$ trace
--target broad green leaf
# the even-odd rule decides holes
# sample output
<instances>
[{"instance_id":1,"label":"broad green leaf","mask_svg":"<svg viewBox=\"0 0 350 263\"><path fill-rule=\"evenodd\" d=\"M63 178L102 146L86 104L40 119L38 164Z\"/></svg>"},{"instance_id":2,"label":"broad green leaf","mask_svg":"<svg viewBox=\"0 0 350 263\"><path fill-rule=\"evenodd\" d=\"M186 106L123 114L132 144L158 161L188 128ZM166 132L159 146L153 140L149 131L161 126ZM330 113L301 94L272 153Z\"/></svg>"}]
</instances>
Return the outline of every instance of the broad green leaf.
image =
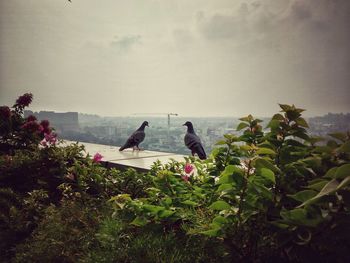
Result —
<instances>
[{"instance_id":1,"label":"broad green leaf","mask_svg":"<svg viewBox=\"0 0 350 263\"><path fill-rule=\"evenodd\" d=\"M252 150L253 148L254 147L245 144L240 146L239 146L241 150L246 152Z\"/></svg>"},{"instance_id":2,"label":"broad green leaf","mask_svg":"<svg viewBox=\"0 0 350 263\"><path fill-rule=\"evenodd\" d=\"M278 114L273 115L272 120L276 120L281 121L285 119L283 115L278 113Z\"/></svg>"},{"instance_id":3,"label":"broad green leaf","mask_svg":"<svg viewBox=\"0 0 350 263\"><path fill-rule=\"evenodd\" d=\"M244 121L247 122L251 123L250 122L254 120L252 119L254 119L252 115L249 114L247 117L243 117L238 120Z\"/></svg>"},{"instance_id":4,"label":"broad green leaf","mask_svg":"<svg viewBox=\"0 0 350 263\"><path fill-rule=\"evenodd\" d=\"M289 120L294 121L302 115L298 112L294 110L288 110L287 109L286 114Z\"/></svg>"},{"instance_id":5,"label":"broad green leaf","mask_svg":"<svg viewBox=\"0 0 350 263\"><path fill-rule=\"evenodd\" d=\"M348 176L350 176L350 164L345 164L339 167L338 168L335 173L334 177L338 179L343 179Z\"/></svg>"},{"instance_id":6,"label":"broad green leaf","mask_svg":"<svg viewBox=\"0 0 350 263\"><path fill-rule=\"evenodd\" d=\"M286 112L287 111L292 109L293 108L289 105L285 104L279 104L280 108L284 111Z\"/></svg>"},{"instance_id":7,"label":"broad green leaf","mask_svg":"<svg viewBox=\"0 0 350 263\"><path fill-rule=\"evenodd\" d=\"M154 214L157 214L159 211L164 210L165 210L165 208L161 206L158 206L146 204L142 206L144 210L150 212Z\"/></svg>"},{"instance_id":8,"label":"broad green leaf","mask_svg":"<svg viewBox=\"0 0 350 263\"><path fill-rule=\"evenodd\" d=\"M272 182L275 183L275 174L269 169L265 168L261 168L260 170L260 174L267 179Z\"/></svg>"},{"instance_id":9,"label":"broad green leaf","mask_svg":"<svg viewBox=\"0 0 350 263\"><path fill-rule=\"evenodd\" d=\"M322 197L326 195L328 195L334 193L337 189L338 185L339 187L339 183L336 179L332 179L334 180L329 181L322 189L317 195L310 199L306 201L302 204L298 207L300 207L311 204L315 202Z\"/></svg>"},{"instance_id":10,"label":"broad green leaf","mask_svg":"<svg viewBox=\"0 0 350 263\"><path fill-rule=\"evenodd\" d=\"M323 177L328 178L335 178L336 170L337 172L338 167L334 167L330 169L329 169Z\"/></svg>"},{"instance_id":11,"label":"broad green leaf","mask_svg":"<svg viewBox=\"0 0 350 263\"><path fill-rule=\"evenodd\" d=\"M331 149L335 149L339 147L340 143L339 145L335 140L328 140L327 142L327 146Z\"/></svg>"},{"instance_id":12,"label":"broad green leaf","mask_svg":"<svg viewBox=\"0 0 350 263\"><path fill-rule=\"evenodd\" d=\"M337 153L338 152L350 153L350 141L348 141L346 142L337 149Z\"/></svg>"},{"instance_id":13,"label":"broad green leaf","mask_svg":"<svg viewBox=\"0 0 350 263\"><path fill-rule=\"evenodd\" d=\"M274 155L276 154L275 151L271 150L273 149L265 148L259 148L256 153L260 155Z\"/></svg>"},{"instance_id":14,"label":"broad green leaf","mask_svg":"<svg viewBox=\"0 0 350 263\"><path fill-rule=\"evenodd\" d=\"M228 143L224 140L220 140L216 142L215 145L225 145Z\"/></svg>"},{"instance_id":15,"label":"broad green leaf","mask_svg":"<svg viewBox=\"0 0 350 263\"><path fill-rule=\"evenodd\" d=\"M270 200L272 199L272 194L271 190L266 187L263 185L256 182L255 182L251 183L252 190L253 188L255 191L256 192L260 195Z\"/></svg>"},{"instance_id":16,"label":"broad green leaf","mask_svg":"<svg viewBox=\"0 0 350 263\"><path fill-rule=\"evenodd\" d=\"M332 133L328 134L328 135L343 142L345 142L347 138L346 134L344 133Z\"/></svg>"},{"instance_id":17,"label":"broad green leaf","mask_svg":"<svg viewBox=\"0 0 350 263\"><path fill-rule=\"evenodd\" d=\"M273 119L268 123L267 128L271 128L271 130L275 130L279 128L280 126L280 121L278 120Z\"/></svg>"},{"instance_id":18,"label":"broad green leaf","mask_svg":"<svg viewBox=\"0 0 350 263\"><path fill-rule=\"evenodd\" d=\"M231 208L231 207L227 202L220 200L218 201L216 201L209 206L210 209L215 210L219 210L219 211L223 210L227 210Z\"/></svg>"},{"instance_id":19,"label":"broad green leaf","mask_svg":"<svg viewBox=\"0 0 350 263\"><path fill-rule=\"evenodd\" d=\"M187 205L192 206L198 206L198 203L195 202L190 200L186 200L181 203Z\"/></svg>"},{"instance_id":20,"label":"broad green leaf","mask_svg":"<svg viewBox=\"0 0 350 263\"><path fill-rule=\"evenodd\" d=\"M319 191L329 182L326 180L322 180L322 181L312 184L307 187L308 188L318 191Z\"/></svg>"},{"instance_id":21,"label":"broad green leaf","mask_svg":"<svg viewBox=\"0 0 350 263\"><path fill-rule=\"evenodd\" d=\"M222 226L223 225L227 223L228 221L225 217L218 215L220 216L216 216L213 220L212 225Z\"/></svg>"},{"instance_id":22,"label":"broad green leaf","mask_svg":"<svg viewBox=\"0 0 350 263\"><path fill-rule=\"evenodd\" d=\"M299 131L294 133L293 132L293 136L303 139L307 141L311 138L304 132Z\"/></svg>"},{"instance_id":23,"label":"broad green leaf","mask_svg":"<svg viewBox=\"0 0 350 263\"><path fill-rule=\"evenodd\" d=\"M216 228L204 231L198 232L204 235L212 237L216 237L219 236L219 231L222 229L219 227Z\"/></svg>"},{"instance_id":24,"label":"broad green leaf","mask_svg":"<svg viewBox=\"0 0 350 263\"><path fill-rule=\"evenodd\" d=\"M304 118L300 117L296 119L295 122L300 126L307 128L309 128L309 126Z\"/></svg>"},{"instance_id":25,"label":"broad green leaf","mask_svg":"<svg viewBox=\"0 0 350 263\"><path fill-rule=\"evenodd\" d=\"M339 190L345 187L350 184L350 176L349 176L345 178L344 179L339 185L338 184L337 190Z\"/></svg>"},{"instance_id":26,"label":"broad green leaf","mask_svg":"<svg viewBox=\"0 0 350 263\"><path fill-rule=\"evenodd\" d=\"M267 168L271 170L275 173L280 173L280 169L267 160L262 158L258 158L260 159L256 159L255 164L255 166L257 169L262 168Z\"/></svg>"},{"instance_id":27,"label":"broad green leaf","mask_svg":"<svg viewBox=\"0 0 350 263\"><path fill-rule=\"evenodd\" d=\"M232 183L228 183L226 184L222 184L218 187L217 192L227 192L233 189L233 187Z\"/></svg>"},{"instance_id":28,"label":"broad green leaf","mask_svg":"<svg viewBox=\"0 0 350 263\"><path fill-rule=\"evenodd\" d=\"M219 179L216 184L223 184L230 183L234 182L234 178L233 177L234 175L238 176L242 176L242 172L239 168L234 165L229 165L225 167L225 169L221 174Z\"/></svg>"},{"instance_id":29,"label":"broad green leaf","mask_svg":"<svg viewBox=\"0 0 350 263\"><path fill-rule=\"evenodd\" d=\"M319 146L315 147L313 151L316 153L325 153L329 154L333 151L332 150L330 147L326 146Z\"/></svg>"},{"instance_id":30,"label":"broad green leaf","mask_svg":"<svg viewBox=\"0 0 350 263\"><path fill-rule=\"evenodd\" d=\"M315 227L321 223L323 218L319 215L315 215L309 214L307 210L302 208L298 208L291 210L287 211L283 211L280 213L282 218L287 222L291 223L295 225L307 226L311 227Z\"/></svg>"},{"instance_id":31,"label":"broad green leaf","mask_svg":"<svg viewBox=\"0 0 350 263\"><path fill-rule=\"evenodd\" d=\"M245 128L249 127L249 124L242 122L240 123L238 124L240 125L238 125L236 130L239 131Z\"/></svg>"},{"instance_id":32,"label":"broad green leaf","mask_svg":"<svg viewBox=\"0 0 350 263\"><path fill-rule=\"evenodd\" d=\"M290 197L298 201L303 202L304 202L312 198L317 195L317 192L313 190L303 190L305 191L301 191L293 195L287 195Z\"/></svg>"},{"instance_id":33,"label":"broad green leaf","mask_svg":"<svg viewBox=\"0 0 350 263\"><path fill-rule=\"evenodd\" d=\"M136 217L130 224L137 226L142 226L146 225L149 221L146 219L142 217Z\"/></svg>"},{"instance_id":34,"label":"broad green leaf","mask_svg":"<svg viewBox=\"0 0 350 263\"><path fill-rule=\"evenodd\" d=\"M162 210L161 212L160 210L159 217L162 218L166 218L172 216L175 212L176 211L168 210Z\"/></svg>"}]
</instances>

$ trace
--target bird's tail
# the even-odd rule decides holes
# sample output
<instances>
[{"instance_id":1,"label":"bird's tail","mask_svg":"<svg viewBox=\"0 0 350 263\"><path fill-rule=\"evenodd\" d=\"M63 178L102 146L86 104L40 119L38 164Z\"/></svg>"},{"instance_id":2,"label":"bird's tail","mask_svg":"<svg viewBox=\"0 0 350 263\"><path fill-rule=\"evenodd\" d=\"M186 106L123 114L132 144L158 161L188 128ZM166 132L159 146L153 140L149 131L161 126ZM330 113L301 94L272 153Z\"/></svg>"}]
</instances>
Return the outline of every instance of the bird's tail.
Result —
<instances>
[{"instance_id":1,"label":"bird's tail","mask_svg":"<svg viewBox=\"0 0 350 263\"><path fill-rule=\"evenodd\" d=\"M204 149L202 145L198 144L200 145L197 145L196 154L197 152L198 156L201 160L205 160L207 157Z\"/></svg>"}]
</instances>

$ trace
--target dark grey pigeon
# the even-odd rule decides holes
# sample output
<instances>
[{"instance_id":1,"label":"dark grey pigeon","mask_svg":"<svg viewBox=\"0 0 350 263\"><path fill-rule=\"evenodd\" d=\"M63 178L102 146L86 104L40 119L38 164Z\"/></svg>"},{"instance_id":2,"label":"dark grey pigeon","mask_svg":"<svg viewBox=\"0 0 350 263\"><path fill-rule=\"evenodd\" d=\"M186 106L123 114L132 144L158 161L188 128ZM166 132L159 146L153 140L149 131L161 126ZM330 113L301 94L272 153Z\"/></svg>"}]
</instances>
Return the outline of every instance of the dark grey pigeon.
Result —
<instances>
[{"instance_id":1,"label":"dark grey pigeon","mask_svg":"<svg viewBox=\"0 0 350 263\"><path fill-rule=\"evenodd\" d=\"M145 137L145 131L144 133L145 126L148 126L148 122L146 121L144 121L140 127L130 136L126 142L119 150L120 151L122 151L127 148L131 148L135 149L135 147L139 150L140 150L139 145L144 139Z\"/></svg>"},{"instance_id":2,"label":"dark grey pigeon","mask_svg":"<svg viewBox=\"0 0 350 263\"><path fill-rule=\"evenodd\" d=\"M193 126L191 122L187 121L183 126L187 126L187 132L184 138L185 145L191 150L193 157L195 153L196 154L197 154L200 159L202 160L206 159L206 154L202 145L201 142L200 138L195 134Z\"/></svg>"}]
</instances>

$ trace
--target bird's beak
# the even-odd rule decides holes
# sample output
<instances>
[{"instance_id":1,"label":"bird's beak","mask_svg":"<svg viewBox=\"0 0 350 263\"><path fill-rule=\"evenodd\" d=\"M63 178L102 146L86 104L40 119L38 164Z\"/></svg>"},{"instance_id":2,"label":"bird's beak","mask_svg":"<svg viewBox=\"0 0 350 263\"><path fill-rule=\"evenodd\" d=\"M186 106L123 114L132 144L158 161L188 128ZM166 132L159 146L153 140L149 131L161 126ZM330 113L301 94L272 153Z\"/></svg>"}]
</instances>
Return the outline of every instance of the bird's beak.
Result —
<instances>
[{"instance_id":1,"label":"bird's beak","mask_svg":"<svg viewBox=\"0 0 350 263\"><path fill-rule=\"evenodd\" d=\"M181 125L184 126L186 126L186 124Z\"/></svg>"}]
</instances>

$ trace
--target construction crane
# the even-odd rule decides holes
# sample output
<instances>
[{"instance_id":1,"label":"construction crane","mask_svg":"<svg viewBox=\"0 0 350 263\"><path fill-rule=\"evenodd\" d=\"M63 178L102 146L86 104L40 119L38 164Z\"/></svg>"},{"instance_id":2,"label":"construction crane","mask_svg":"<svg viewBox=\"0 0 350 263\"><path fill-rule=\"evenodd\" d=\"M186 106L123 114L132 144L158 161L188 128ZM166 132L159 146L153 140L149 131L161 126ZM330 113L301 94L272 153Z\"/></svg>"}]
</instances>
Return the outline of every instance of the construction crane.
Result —
<instances>
[{"instance_id":1,"label":"construction crane","mask_svg":"<svg viewBox=\"0 0 350 263\"><path fill-rule=\"evenodd\" d=\"M167 132L167 138L169 143L170 141L170 122L171 116L178 116L178 114L176 113L135 113L132 115L142 115L146 116L159 115L167 115L167 125L168 123Z\"/></svg>"}]
</instances>

